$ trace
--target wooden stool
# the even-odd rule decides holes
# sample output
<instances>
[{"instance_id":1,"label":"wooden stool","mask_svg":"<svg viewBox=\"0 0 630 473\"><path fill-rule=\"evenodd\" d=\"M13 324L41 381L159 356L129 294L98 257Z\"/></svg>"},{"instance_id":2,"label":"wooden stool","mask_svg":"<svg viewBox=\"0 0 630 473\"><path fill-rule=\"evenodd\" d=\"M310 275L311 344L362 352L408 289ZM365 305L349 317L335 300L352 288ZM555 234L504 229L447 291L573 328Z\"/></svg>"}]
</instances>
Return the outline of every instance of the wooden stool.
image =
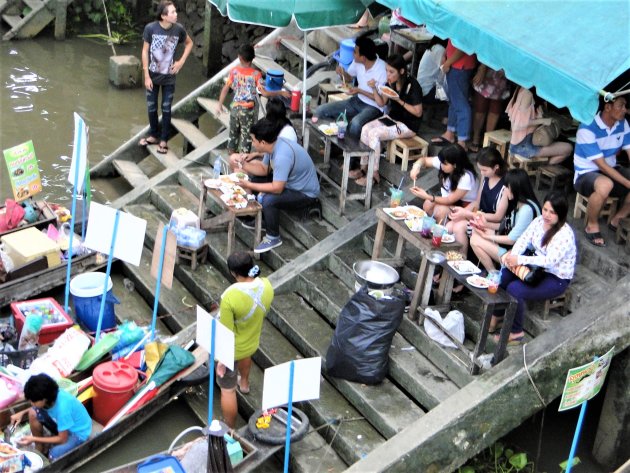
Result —
<instances>
[{"instance_id":1,"label":"wooden stool","mask_svg":"<svg viewBox=\"0 0 630 473\"><path fill-rule=\"evenodd\" d=\"M549 189L552 190L556 188L556 184L561 184L566 187L568 187L572 173L567 169L561 166L555 165L545 165L538 168L536 172L536 181L535 186L536 190L540 191L542 185L548 184Z\"/></svg>"},{"instance_id":2,"label":"wooden stool","mask_svg":"<svg viewBox=\"0 0 630 473\"><path fill-rule=\"evenodd\" d=\"M549 158L545 157L533 157L529 159L517 154L509 154L508 159L508 164L512 167L521 168L525 170L530 177L536 176L536 169L540 166L548 162Z\"/></svg>"},{"instance_id":3,"label":"wooden stool","mask_svg":"<svg viewBox=\"0 0 630 473\"><path fill-rule=\"evenodd\" d=\"M176 263L180 265L180 260L190 261L191 265L191 269L193 272L196 268L198 263L201 264L205 263L207 258L209 249L209 245L206 243L198 248L193 248L185 246L177 246L177 250Z\"/></svg>"},{"instance_id":4,"label":"wooden stool","mask_svg":"<svg viewBox=\"0 0 630 473\"><path fill-rule=\"evenodd\" d=\"M496 145L496 147L501 154L504 159L507 159L509 150L509 146L511 137L511 130L500 129L502 130L496 130L484 133L483 148L492 145Z\"/></svg>"},{"instance_id":5,"label":"wooden stool","mask_svg":"<svg viewBox=\"0 0 630 473\"><path fill-rule=\"evenodd\" d=\"M630 245L630 218L625 218L620 220L616 233L616 237L615 239L616 243L620 244L624 242L628 245Z\"/></svg>"},{"instance_id":6,"label":"wooden stool","mask_svg":"<svg viewBox=\"0 0 630 473\"><path fill-rule=\"evenodd\" d=\"M401 171L408 171L408 160L416 160L419 158L427 156L429 143L417 136L409 138L400 138L392 140L389 142L387 155L390 163L395 163L397 156L402 159Z\"/></svg>"},{"instance_id":7,"label":"wooden stool","mask_svg":"<svg viewBox=\"0 0 630 473\"><path fill-rule=\"evenodd\" d=\"M341 93L341 91L337 88L335 84L327 83L319 83L319 93L317 102L317 106L323 103L327 103L329 100L329 96Z\"/></svg>"},{"instance_id":8,"label":"wooden stool","mask_svg":"<svg viewBox=\"0 0 630 473\"><path fill-rule=\"evenodd\" d=\"M578 193L577 192L573 215L573 218L577 220L581 218L583 214L586 221L587 213L588 198ZM618 198L610 197L606 199L600 213L600 217L608 217L606 222L610 222L617 210L617 206Z\"/></svg>"},{"instance_id":9,"label":"wooden stool","mask_svg":"<svg viewBox=\"0 0 630 473\"><path fill-rule=\"evenodd\" d=\"M559 311L561 316L564 317L567 315L571 299L571 293L569 289L567 289L564 294L552 299L545 300L544 305L542 316L542 320L546 320L548 317L551 309L560 309Z\"/></svg>"}]
</instances>

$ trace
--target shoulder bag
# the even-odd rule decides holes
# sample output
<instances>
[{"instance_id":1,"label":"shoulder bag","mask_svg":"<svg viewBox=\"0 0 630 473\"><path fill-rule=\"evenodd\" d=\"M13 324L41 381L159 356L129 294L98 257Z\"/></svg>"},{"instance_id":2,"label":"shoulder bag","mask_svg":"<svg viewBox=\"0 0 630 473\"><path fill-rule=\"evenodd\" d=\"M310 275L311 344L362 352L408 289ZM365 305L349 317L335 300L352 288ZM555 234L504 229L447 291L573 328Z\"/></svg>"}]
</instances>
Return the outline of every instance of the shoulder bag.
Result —
<instances>
[{"instance_id":1,"label":"shoulder bag","mask_svg":"<svg viewBox=\"0 0 630 473\"><path fill-rule=\"evenodd\" d=\"M533 133L532 139L532 143L536 146L549 146L559 137L560 133L560 127L558 121L555 119L551 118L551 123L548 125L539 125Z\"/></svg>"}]
</instances>

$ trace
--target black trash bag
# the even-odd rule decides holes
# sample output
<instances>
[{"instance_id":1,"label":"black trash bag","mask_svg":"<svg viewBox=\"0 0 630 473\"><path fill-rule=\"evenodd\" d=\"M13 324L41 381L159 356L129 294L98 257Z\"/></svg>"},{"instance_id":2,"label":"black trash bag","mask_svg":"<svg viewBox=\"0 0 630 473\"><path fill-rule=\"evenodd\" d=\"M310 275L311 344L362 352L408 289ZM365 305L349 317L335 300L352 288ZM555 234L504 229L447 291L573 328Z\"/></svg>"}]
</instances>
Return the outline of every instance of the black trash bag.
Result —
<instances>
[{"instance_id":1,"label":"black trash bag","mask_svg":"<svg viewBox=\"0 0 630 473\"><path fill-rule=\"evenodd\" d=\"M375 299L368 294L368 290L366 286L360 289L346 304L339 315L336 328L326 355L326 370L329 375L351 381L367 384L379 384L388 373L388 354L392 339L402 320L406 299L403 293L394 293L388 298Z\"/></svg>"}]
</instances>

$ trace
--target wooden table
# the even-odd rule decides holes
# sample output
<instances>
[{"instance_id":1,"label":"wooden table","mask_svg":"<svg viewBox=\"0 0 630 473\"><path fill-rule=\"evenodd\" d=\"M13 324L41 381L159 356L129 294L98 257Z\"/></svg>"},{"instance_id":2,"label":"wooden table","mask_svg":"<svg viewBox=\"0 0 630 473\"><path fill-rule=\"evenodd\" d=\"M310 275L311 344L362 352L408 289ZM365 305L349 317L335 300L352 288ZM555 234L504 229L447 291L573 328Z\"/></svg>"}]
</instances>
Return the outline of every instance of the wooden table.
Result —
<instances>
[{"instance_id":1,"label":"wooden table","mask_svg":"<svg viewBox=\"0 0 630 473\"><path fill-rule=\"evenodd\" d=\"M450 306L453 285L456 280L469 289L471 293L481 301L481 312L482 316L479 336L472 355L468 349L457 343L459 348L466 353L468 359L472 358L470 371L473 375L479 373L479 367L478 358L485 350L489 327L492 314L498 309L505 309L504 319L499 342L495 349L492 362L493 366L504 358L508 339L516 311L517 301L500 287L497 292L492 294L486 289L475 288L465 280L470 274L462 275L456 272L446 261L440 264L443 270L436 299L436 304L443 306Z\"/></svg>"},{"instance_id":2,"label":"wooden table","mask_svg":"<svg viewBox=\"0 0 630 473\"><path fill-rule=\"evenodd\" d=\"M406 225L403 220L396 220L391 217L379 207L376 211L378 222L372 255L372 259L381 261L396 267L403 267L404 242L408 242L420 250L422 257L411 302L409 307L408 316L411 320L416 321L418 305L424 307L428 306L435 264L427 259L429 252L438 249L432 246L431 239L421 237L420 232L412 232ZM393 229L399 235L394 259L384 259L380 258L383 245L386 227ZM439 250L444 252L460 249L460 245L456 242L448 244L442 243Z\"/></svg>"},{"instance_id":3,"label":"wooden table","mask_svg":"<svg viewBox=\"0 0 630 473\"><path fill-rule=\"evenodd\" d=\"M234 225L237 217L255 217L255 233L254 248L261 242L262 214L261 215L262 205L255 200L248 200L248 205L244 208L238 209L232 206L228 206L221 198L222 192L216 189L210 189L206 187L202 179L202 191L200 195L198 214L201 229L215 229L223 226L227 224L228 230L228 234L227 255L229 256L234 248L235 232ZM223 212L211 218L206 218L207 211L205 204L207 196L216 204L223 209ZM255 257L259 258L260 256L256 254Z\"/></svg>"},{"instance_id":4,"label":"wooden table","mask_svg":"<svg viewBox=\"0 0 630 473\"><path fill-rule=\"evenodd\" d=\"M394 45L398 45L412 52L412 57L410 73L414 77L416 77L420 59L426 48L433 36L427 32L426 28L422 27L416 28L399 28L395 29L390 32L390 55L394 53Z\"/></svg>"},{"instance_id":5,"label":"wooden table","mask_svg":"<svg viewBox=\"0 0 630 473\"><path fill-rule=\"evenodd\" d=\"M319 176L324 179L331 185L340 191L340 197L339 214L342 215L345 210L345 205L347 200L364 200L365 208L370 208L372 185L372 180L374 165L374 160L378 158L375 154L373 150L358 140L347 135L347 133L344 139L340 139L336 136L325 135L318 127L323 123L320 120L316 125L308 120L304 138L304 148L308 150L311 131L312 129L324 142L324 163L316 165L316 169ZM348 183L351 157L357 157L366 155L367 153L369 156L365 191L358 193L348 193ZM330 161L331 145L335 145L341 149L343 153L343 167L341 185L337 184L327 173L330 167Z\"/></svg>"}]
</instances>

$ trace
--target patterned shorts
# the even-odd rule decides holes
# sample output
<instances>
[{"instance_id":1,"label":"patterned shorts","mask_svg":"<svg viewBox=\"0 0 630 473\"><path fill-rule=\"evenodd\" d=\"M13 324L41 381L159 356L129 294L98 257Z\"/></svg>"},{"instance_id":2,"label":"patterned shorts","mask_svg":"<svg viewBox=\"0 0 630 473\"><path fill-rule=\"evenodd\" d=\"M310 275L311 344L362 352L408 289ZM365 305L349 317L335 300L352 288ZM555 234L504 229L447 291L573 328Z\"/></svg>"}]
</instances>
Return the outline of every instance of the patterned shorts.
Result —
<instances>
[{"instance_id":1,"label":"patterned shorts","mask_svg":"<svg viewBox=\"0 0 630 473\"><path fill-rule=\"evenodd\" d=\"M251 144L250 129L255 120L257 108L246 108L235 106L230 111L229 135L228 150L232 152L249 153L251 149Z\"/></svg>"}]
</instances>

